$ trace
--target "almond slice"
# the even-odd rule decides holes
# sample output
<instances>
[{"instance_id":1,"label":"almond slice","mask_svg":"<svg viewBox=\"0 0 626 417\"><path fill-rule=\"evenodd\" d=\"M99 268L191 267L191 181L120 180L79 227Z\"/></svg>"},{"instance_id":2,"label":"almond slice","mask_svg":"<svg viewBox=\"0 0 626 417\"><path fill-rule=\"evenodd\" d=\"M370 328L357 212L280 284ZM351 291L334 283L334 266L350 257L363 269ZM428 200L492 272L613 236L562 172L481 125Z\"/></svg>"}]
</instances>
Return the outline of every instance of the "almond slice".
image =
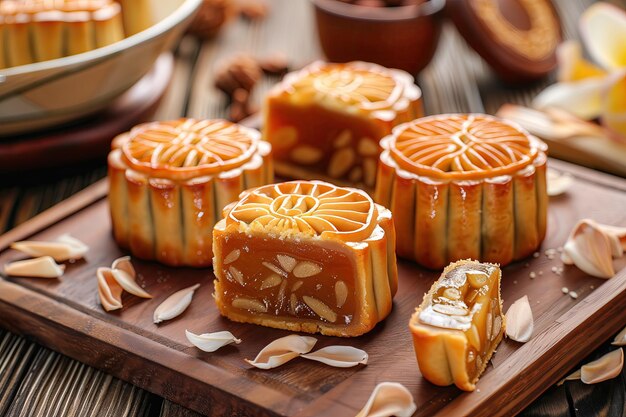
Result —
<instances>
[{"instance_id":1,"label":"almond slice","mask_svg":"<svg viewBox=\"0 0 626 417\"><path fill-rule=\"evenodd\" d=\"M293 275L298 278L304 278L316 275L322 271L322 267L315 263L308 261L303 261L298 263L293 270Z\"/></svg>"},{"instance_id":2,"label":"almond slice","mask_svg":"<svg viewBox=\"0 0 626 417\"><path fill-rule=\"evenodd\" d=\"M282 254L278 254L277 259L280 265L284 270L288 272L292 272L297 263L296 259L290 256Z\"/></svg>"},{"instance_id":3,"label":"almond slice","mask_svg":"<svg viewBox=\"0 0 626 417\"><path fill-rule=\"evenodd\" d=\"M612 343L612 345L619 346L626 346L626 326L625 328L621 330L619 334L617 335Z\"/></svg>"},{"instance_id":4,"label":"almond slice","mask_svg":"<svg viewBox=\"0 0 626 417\"><path fill-rule=\"evenodd\" d=\"M515 301L509 308L506 314L506 327L505 331L507 336L511 339L515 341L524 343L529 341L532 336L534 328L534 322L531 308L527 297L526 295Z\"/></svg>"},{"instance_id":5,"label":"almond slice","mask_svg":"<svg viewBox=\"0 0 626 417\"><path fill-rule=\"evenodd\" d=\"M212 333L208 333L197 335L185 329L186 338L196 347L205 352L213 352L231 343L240 344L241 340L236 338L230 331L221 331Z\"/></svg>"},{"instance_id":6,"label":"almond slice","mask_svg":"<svg viewBox=\"0 0 626 417\"><path fill-rule=\"evenodd\" d=\"M574 180L572 175L568 173L562 173L558 171L548 168L547 173L547 192L548 196L558 196L564 194L573 184Z\"/></svg>"},{"instance_id":7,"label":"almond slice","mask_svg":"<svg viewBox=\"0 0 626 417\"><path fill-rule=\"evenodd\" d=\"M5 273L10 276L23 277L48 278L58 278L62 276L65 269L65 265L58 265L51 256L43 256L37 258L11 262L5 265L4 268Z\"/></svg>"},{"instance_id":8,"label":"almond slice","mask_svg":"<svg viewBox=\"0 0 626 417\"><path fill-rule=\"evenodd\" d=\"M51 256L55 261L62 262L68 260L74 260L82 258L89 249L85 244L69 235L65 234L57 238L56 241L22 241L11 244L12 248L33 257Z\"/></svg>"},{"instance_id":9,"label":"almond slice","mask_svg":"<svg viewBox=\"0 0 626 417\"><path fill-rule=\"evenodd\" d=\"M100 303L107 312L123 308L122 307L122 302L121 297L123 289L117 282L112 275L112 270L109 268L101 267L97 269L96 273L98 285L98 295Z\"/></svg>"},{"instance_id":10,"label":"almond slice","mask_svg":"<svg viewBox=\"0 0 626 417\"><path fill-rule=\"evenodd\" d=\"M382 417L386 416L409 417L413 415L417 408L412 395L404 385L394 382L382 382L376 386L363 409L358 413L356 417Z\"/></svg>"},{"instance_id":11,"label":"almond slice","mask_svg":"<svg viewBox=\"0 0 626 417\"><path fill-rule=\"evenodd\" d=\"M608 380L620 375L623 367L624 357L622 347L606 354L600 358L581 367L581 381L586 384L593 384Z\"/></svg>"},{"instance_id":12,"label":"almond slice","mask_svg":"<svg viewBox=\"0 0 626 417\"><path fill-rule=\"evenodd\" d=\"M195 284L195 285L185 288L174 293L164 300L155 310L153 316L153 320L156 325L164 321L173 319L183 313L191 303L195 290L199 288L201 284Z\"/></svg>"},{"instance_id":13,"label":"almond slice","mask_svg":"<svg viewBox=\"0 0 626 417\"><path fill-rule=\"evenodd\" d=\"M328 346L311 353L300 355L304 358L324 363L330 366L344 368L356 366L360 364L366 365L368 361L368 354L363 350L349 346Z\"/></svg>"},{"instance_id":14,"label":"almond slice","mask_svg":"<svg viewBox=\"0 0 626 417\"><path fill-rule=\"evenodd\" d=\"M279 366L297 357L302 354L305 354L311 351L318 339L308 336L290 335L273 341L260 351L254 360L244 359L251 365L260 369L271 369Z\"/></svg>"},{"instance_id":15,"label":"almond slice","mask_svg":"<svg viewBox=\"0 0 626 417\"><path fill-rule=\"evenodd\" d=\"M122 288L126 291L136 296L143 298L152 298L152 296L148 293L136 283L133 273L132 277L126 270L112 268L112 273L113 277Z\"/></svg>"}]
</instances>

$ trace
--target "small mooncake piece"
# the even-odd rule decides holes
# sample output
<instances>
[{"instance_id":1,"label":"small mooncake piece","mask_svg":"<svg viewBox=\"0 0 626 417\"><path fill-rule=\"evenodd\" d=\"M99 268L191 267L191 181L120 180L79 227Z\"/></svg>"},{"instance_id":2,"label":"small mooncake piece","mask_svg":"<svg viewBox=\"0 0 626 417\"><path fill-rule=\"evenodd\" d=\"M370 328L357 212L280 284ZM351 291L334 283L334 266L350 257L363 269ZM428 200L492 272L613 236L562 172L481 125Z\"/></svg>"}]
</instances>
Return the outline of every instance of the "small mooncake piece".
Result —
<instances>
[{"instance_id":1,"label":"small mooncake piece","mask_svg":"<svg viewBox=\"0 0 626 417\"><path fill-rule=\"evenodd\" d=\"M498 265L482 263L470 260L461 260L446 267L440 277L425 296L422 303L410 319L409 327L412 334L415 352L420 370L423 376L433 384L444 386L454 384L459 388L466 391L473 391L476 383L503 337L505 325L500 294L501 271Z\"/></svg>"},{"instance_id":2,"label":"small mooncake piece","mask_svg":"<svg viewBox=\"0 0 626 417\"><path fill-rule=\"evenodd\" d=\"M119 136L113 142L113 148L108 157L109 199L114 238L121 247L128 249L134 256L144 259L153 259L171 266L185 265L199 267L211 266L212 256L212 228L221 217L222 209L237 198L243 190L272 182L271 147L268 143L261 141L259 132L224 120L179 119L171 121L142 124Z\"/></svg>"},{"instance_id":3,"label":"small mooncake piece","mask_svg":"<svg viewBox=\"0 0 626 417\"><path fill-rule=\"evenodd\" d=\"M295 331L347 337L360 335L369 331L391 312L392 299L397 289L397 271L394 247L395 238L391 212L373 201L364 191L339 187L320 181L295 181L261 187L243 192L238 201L224 209L224 218L215 226L213 239L215 283L215 299L221 314L232 320Z\"/></svg>"}]
</instances>

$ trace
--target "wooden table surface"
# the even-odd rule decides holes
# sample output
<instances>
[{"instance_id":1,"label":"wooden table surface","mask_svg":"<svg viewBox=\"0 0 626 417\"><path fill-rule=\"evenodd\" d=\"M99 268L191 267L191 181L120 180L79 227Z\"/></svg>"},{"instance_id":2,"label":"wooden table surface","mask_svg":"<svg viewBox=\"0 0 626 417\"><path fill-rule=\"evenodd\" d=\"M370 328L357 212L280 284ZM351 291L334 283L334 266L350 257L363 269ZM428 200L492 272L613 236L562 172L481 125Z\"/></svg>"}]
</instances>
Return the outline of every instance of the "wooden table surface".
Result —
<instances>
[{"instance_id":1,"label":"wooden table surface","mask_svg":"<svg viewBox=\"0 0 626 417\"><path fill-rule=\"evenodd\" d=\"M0 329L0 416L70 416L153 417L196 416L193 412L20 337ZM206 118L227 116L227 98L213 87L213 67L223 58L240 51L263 57L275 52L286 53L294 67L299 67L321 56L317 41L311 7L306 0L271 0L271 12L265 19L251 22L240 19L229 25L215 40L202 44L191 38L184 38L177 49L175 73L170 88L155 116L156 120L184 116ZM458 112L494 112L505 102L526 103L551 80L524 88L510 89L497 82L479 57L471 51L449 24L444 30L437 54L431 65L419 76L419 84L423 89L427 113ZM80 167L66 167L44 175L40 173L0 177L0 232L6 231L66 198L106 175L105 160L87 161ZM620 377L595 385L585 385L579 382L571 382L550 389L523 412L524 416L626 416L626 371ZM562 19L565 38L576 37L578 16L593 0L556 0L556 4ZM277 78L266 77L257 87L253 97L256 103ZM608 342L584 360L591 360L608 351ZM626 1L615 1L624 8ZM580 364L571 363L573 370Z\"/></svg>"}]
</instances>

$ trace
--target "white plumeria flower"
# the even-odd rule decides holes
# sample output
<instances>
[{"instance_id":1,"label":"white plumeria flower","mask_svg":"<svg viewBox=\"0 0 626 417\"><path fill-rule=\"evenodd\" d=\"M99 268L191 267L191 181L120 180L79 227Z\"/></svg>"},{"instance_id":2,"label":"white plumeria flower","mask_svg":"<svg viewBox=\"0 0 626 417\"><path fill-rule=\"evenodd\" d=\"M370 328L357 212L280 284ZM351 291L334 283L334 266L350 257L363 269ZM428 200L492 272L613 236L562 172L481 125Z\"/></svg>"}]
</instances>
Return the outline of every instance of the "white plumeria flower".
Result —
<instances>
[{"instance_id":1,"label":"white plumeria flower","mask_svg":"<svg viewBox=\"0 0 626 417\"><path fill-rule=\"evenodd\" d=\"M581 45L577 41L569 40L560 45L557 51L557 56L559 67L557 74L557 83L548 87L535 98L533 106L541 110L553 107L568 111L580 118L588 120L599 118L603 125L611 131L616 139L626 142L626 41L626 12L616 6L603 2L598 2L587 9L581 16L579 24L581 37L586 48L594 62L587 61L583 56Z\"/></svg>"}]
</instances>

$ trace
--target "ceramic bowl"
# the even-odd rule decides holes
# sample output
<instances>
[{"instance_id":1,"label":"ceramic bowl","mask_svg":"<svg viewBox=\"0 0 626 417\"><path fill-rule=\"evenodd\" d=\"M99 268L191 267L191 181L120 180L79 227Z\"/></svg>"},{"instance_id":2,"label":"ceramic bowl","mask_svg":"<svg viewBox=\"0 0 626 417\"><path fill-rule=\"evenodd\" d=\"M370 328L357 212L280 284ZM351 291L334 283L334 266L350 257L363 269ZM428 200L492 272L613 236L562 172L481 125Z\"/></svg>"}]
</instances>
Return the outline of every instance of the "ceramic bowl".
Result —
<instances>
[{"instance_id":1,"label":"ceramic bowl","mask_svg":"<svg viewBox=\"0 0 626 417\"><path fill-rule=\"evenodd\" d=\"M374 7L351 4L335 0L311 0L314 6L319 39L323 51L328 59L333 62L344 62L356 60L372 62L391 68L402 69L414 75L423 69L431 60L436 50L441 30L445 0L429 0L413 5L394 7Z\"/></svg>"},{"instance_id":2,"label":"ceramic bowl","mask_svg":"<svg viewBox=\"0 0 626 417\"><path fill-rule=\"evenodd\" d=\"M203 0L152 0L155 24L147 29L114 44L77 55L0 70L0 135L4 136L25 133L68 122L102 109L140 80L151 68L161 53L173 47Z\"/></svg>"}]
</instances>

